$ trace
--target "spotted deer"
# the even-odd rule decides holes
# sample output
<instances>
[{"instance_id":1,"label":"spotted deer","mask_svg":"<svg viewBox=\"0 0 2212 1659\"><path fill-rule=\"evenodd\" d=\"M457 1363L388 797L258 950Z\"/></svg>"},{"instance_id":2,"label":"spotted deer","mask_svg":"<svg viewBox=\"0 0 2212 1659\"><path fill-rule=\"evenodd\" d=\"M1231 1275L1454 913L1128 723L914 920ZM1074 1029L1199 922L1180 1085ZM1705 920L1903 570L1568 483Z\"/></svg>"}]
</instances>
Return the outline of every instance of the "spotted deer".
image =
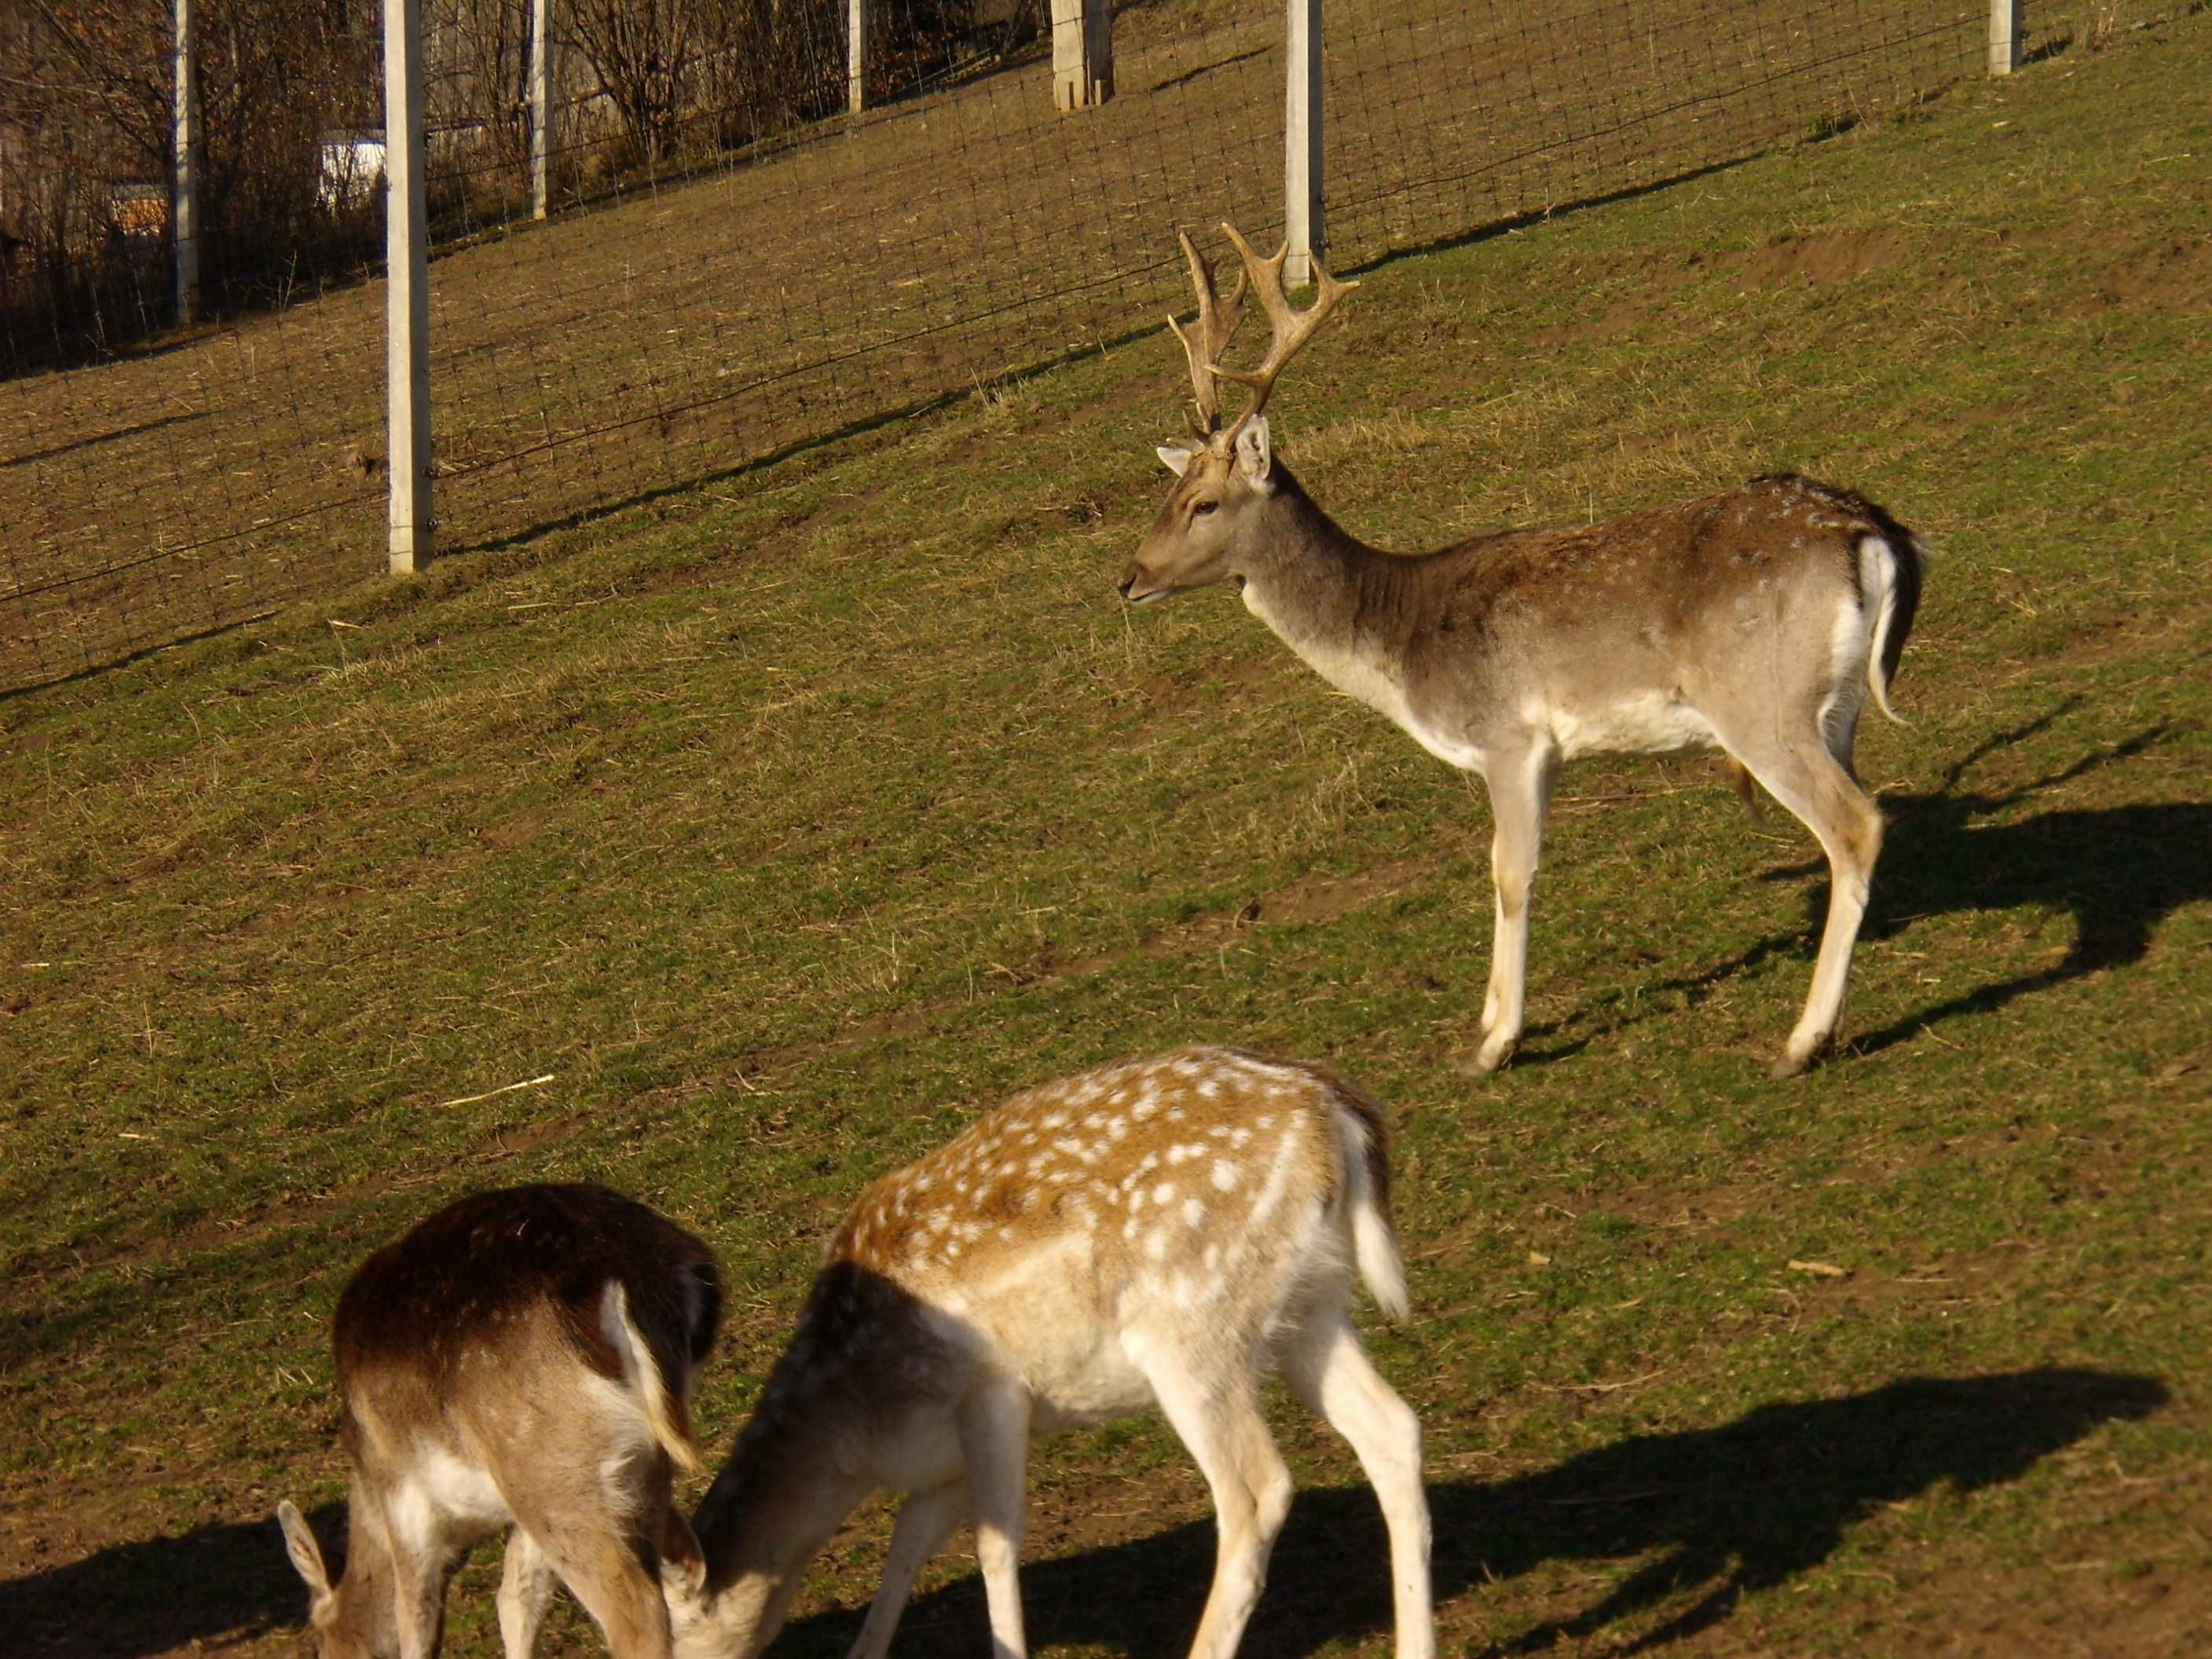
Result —
<instances>
[{"instance_id":1,"label":"spotted deer","mask_svg":"<svg viewBox=\"0 0 2212 1659\"><path fill-rule=\"evenodd\" d=\"M779 1631L807 1564L854 1504L878 1488L903 1492L882 1582L852 1650L853 1659L883 1659L919 1571L965 1518L973 1522L996 1659L1026 1654L1018 1573L1031 1437L1158 1408L1185 1442L1211 1486L1218 1525L1216 1568L1192 1655L1229 1659L1253 1610L1292 1486L1258 1407L1259 1382L1274 1370L1351 1443L1379 1498L1389 1534L1399 1659L1431 1659L1434 1648L1419 1425L1367 1359L1349 1317L1357 1277L1394 1318L1407 1310L1403 1268L1391 1218L1386 1127L1376 1105L1318 1068L1224 1048L1199 1048L1098 1069L1019 1094L938 1152L867 1188L846 1217L759 1404L693 1519L708 1567L703 1587L671 1581L678 1654L688 1659L755 1659Z\"/></svg>"},{"instance_id":2,"label":"spotted deer","mask_svg":"<svg viewBox=\"0 0 2212 1659\"><path fill-rule=\"evenodd\" d=\"M1887 696L1918 604L1924 556L1914 536L1857 493L1782 474L1684 503L1582 526L1485 532L1425 556L1399 556L1365 545L1332 522L1273 451L1265 404L1279 374L1351 289L1315 265L1317 297L1301 311L1283 293L1283 254L1263 260L1226 224L1243 268L1233 292L1221 299L1209 264L1182 237L1199 308L1189 328L1170 319L1189 361L1194 433L1158 446L1176 482L1119 584L1128 600L1148 601L1224 581L1304 661L1338 689L1388 716L1431 754L1485 779L1492 805L1495 940L1478 1048L1467 1069L1488 1073L1510 1056L1523 1030L1528 909L1544 820L1559 763L1585 754L1724 750L1747 800L1749 775L1814 831L1832 872L1828 912L1808 998L1774 1071L1799 1073L1835 1032L1883 830L1880 813L1857 784L1850 757L1864 701L1896 720ZM1220 360L1242 318L1248 285L1271 322L1272 341L1255 370L1231 371ZM1221 420L1219 381L1249 385L1249 407L1231 425Z\"/></svg>"},{"instance_id":3,"label":"spotted deer","mask_svg":"<svg viewBox=\"0 0 2212 1659\"><path fill-rule=\"evenodd\" d=\"M289 1500L277 1511L288 1551L311 1592L310 1617L324 1659L427 1659L441 1647L447 1583L464 1553L483 1537L511 1525L497 1608L507 1659L530 1654L557 1577L599 1624L617 1659L665 1659L672 1640L657 1562L675 1582L702 1567L696 1542L671 1496L673 1468L697 1467L688 1400L719 1322L721 1296L718 1266L706 1244L645 1206L597 1185L533 1185L477 1194L449 1205L369 1257L342 1292L334 1317L334 1347L350 1488L343 1577L333 1581L308 1524Z\"/></svg>"}]
</instances>

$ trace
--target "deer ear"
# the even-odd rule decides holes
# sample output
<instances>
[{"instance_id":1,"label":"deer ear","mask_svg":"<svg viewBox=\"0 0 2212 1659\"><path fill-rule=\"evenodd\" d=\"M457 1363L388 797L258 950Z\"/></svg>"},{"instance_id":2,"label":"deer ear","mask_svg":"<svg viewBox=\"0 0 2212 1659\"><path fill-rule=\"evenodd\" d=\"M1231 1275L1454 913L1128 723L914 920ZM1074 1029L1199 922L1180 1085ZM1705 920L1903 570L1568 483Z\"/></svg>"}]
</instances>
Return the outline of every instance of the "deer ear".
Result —
<instances>
[{"instance_id":1,"label":"deer ear","mask_svg":"<svg viewBox=\"0 0 2212 1659\"><path fill-rule=\"evenodd\" d=\"M671 1504L662 1522L659 1570L665 1592L673 1603L681 1599L696 1600L704 1589L708 1572L703 1553L688 1521Z\"/></svg>"},{"instance_id":2,"label":"deer ear","mask_svg":"<svg viewBox=\"0 0 2212 1659\"><path fill-rule=\"evenodd\" d=\"M1248 482L1256 485L1264 485L1271 469L1271 446L1268 423L1264 413L1249 418L1238 432L1236 443L1236 458L1239 471Z\"/></svg>"},{"instance_id":3,"label":"deer ear","mask_svg":"<svg viewBox=\"0 0 2212 1659\"><path fill-rule=\"evenodd\" d=\"M310 1590L313 1601L319 1605L331 1595L327 1570L315 1537L299 1510L289 1500L279 1504L276 1514L289 1556Z\"/></svg>"},{"instance_id":4,"label":"deer ear","mask_svg":"<svg viewBox=\"0 0 2212 1659\"><path fill-rule=\"evenodd\" d=\"M1156 453L1162 463L1177 477L1182 477L1199 451L1188 440L1177 438L1156 445Z\"/></svg>"}]
</instances>

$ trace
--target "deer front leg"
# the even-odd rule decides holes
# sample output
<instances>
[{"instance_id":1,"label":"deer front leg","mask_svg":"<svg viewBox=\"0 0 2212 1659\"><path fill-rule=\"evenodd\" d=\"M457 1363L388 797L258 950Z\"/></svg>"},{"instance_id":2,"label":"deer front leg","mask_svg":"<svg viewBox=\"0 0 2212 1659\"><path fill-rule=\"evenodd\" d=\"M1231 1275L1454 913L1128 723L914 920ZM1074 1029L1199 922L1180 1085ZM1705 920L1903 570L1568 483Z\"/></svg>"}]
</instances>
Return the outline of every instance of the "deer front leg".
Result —
<instances>
[{"instance_id":1,"label":"deer front leg","mask_svg":"<svg viewBox=\"0 0 2212 1659\"><path fill-rule=\"evenodd\" d=\"M1557 766L1557 751L1547 743L1539 743L1518 755L1497 757L1488 772L1494 823L1492 857L1496 916L1492 959L1482 1020L1482 1042L1474 1057L1462 1068L1471 1075L1488 1074L1503 1064L1516 1045L1524 1024L1527 951L1530 907L1538 864L1543 824Z\"/></svg>"},{"instance_id":2,"label":"deer front leg","mask_svg":"<svg viewBox=\"0 0 2212 1659\"><path fill-rule=\"evenodd\" d=\"M964 1483L956 1480L909 1496L899 1510L890 1544L884 1577L848 1659L884 1659L921 1568L943 1547L961 1519L969 1496Z\"/></svg>"},{"instance_id":3,"label":"deer front leg","mask_svg":"<svg viewBox=\"0 0 2212 1659\"><path fill-rule=\"evenodd\" d=\"M1018 1577L1018 1558L1024 1531L1025 1462L1031 1412L1027 1391L1018 1382L1005 1380L984 1383L960 1406L957 1427L966 1471L978 1560L985 1583L994 1659L1027 1659Z\"/></svg>"}]
</instances>

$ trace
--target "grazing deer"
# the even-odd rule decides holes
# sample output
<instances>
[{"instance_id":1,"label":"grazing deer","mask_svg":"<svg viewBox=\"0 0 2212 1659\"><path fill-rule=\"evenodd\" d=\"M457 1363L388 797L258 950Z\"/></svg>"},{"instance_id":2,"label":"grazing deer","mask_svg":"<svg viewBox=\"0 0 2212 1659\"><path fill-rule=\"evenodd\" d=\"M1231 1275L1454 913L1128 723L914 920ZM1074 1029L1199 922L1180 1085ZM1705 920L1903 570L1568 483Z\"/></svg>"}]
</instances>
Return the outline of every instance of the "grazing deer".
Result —
<instances>
[{"instance_id":1,"label":"grazing deer","mask_svg":"<svg viewBox=\"0 0 2212 1659\"><path fill-rule=\"evenodd\" d=\"M350 1465L348 1543L343 1578L333 1583L312 1531L289 1501L277 1510L289 1553L311 1591L311 1618L324 1659L428 1659L441 1646L446 1583L469 1547L511 1524L497 1609L507 1659L526 1659L557 1577L599 1622L617 1659L664 1659L672 1639L655 1556L675 1579L700 1567L697 1547L672 1497L672 1466L697 1467L688 1406L694 1374L713 1343L722 1298L716 1261L705 1243L646 1206L597 1185L533 1185L473 1194L441 1210L367 1260L341 1294L333 1322L337 1376L343 1403L341 1436Z\"/></svg>"},{"instance_id":2,"label":"grazing deer","mask_svg":"<svg viewBox=\"0 0 2212 1659\"><path fill-rule=\"evenodd\" d=\"M1832 872L1829 910L1809 996L1775 1074L1801 1073L1835 1030L1882 831L1881 815L1856 783L1850 759L1863 699L1883 711L1922 589L1923 549L1892 516L1856 494L1792 476L1768 477L1694 501L1583 526L1485 532L1421 557L1367 547L1335 526L1272 452L1265 406L1277 375L1351 288L1315 266L1318 296L1301 313L1285 298L1281 254L1264 261L1226 224L1244 269L1225 302L1188 235L1182 238L1200 308L1189 331L1170 320L1186 350L1197 413L1194 433L1157 448L1176 480L1119 586L1132 602L1233 581L1248 607L1325 679L1392 719L1433 755L1485 778L1494 812L1495 945L1474 1071L1492 1072L1509 1057L1522 1030L1528 908L1544 818L1559 763L1589 752L1657 753L1705 745L1725 750L1748 800L1747 772L1819 837ZM1248 283L1273 325L1273 341L1256 370L1231 371L1219 360L1241 319ZM1250 386L1251 404L1232 426L1221 424L1219 380Z\"/></svg>"},{"instance_id":3,"label":"grazing deer","mask_svg":"<svg viewBox=\"0 0 2212 1659\"><path fill-rule=\"evenodd\" d=\"M1434 1642L1419 1422L1366 1359L1348 1315L1357 1275L1394 1318L1406 1312L1403 1269L1390 1214L1386 1128L1377 1107L1318 1069L1223 1048L1199 1048L1093 1071L1018 1095L937 1152L868 1188L846 1218L758 1407L693 1519L707 1577L669 1585L679 1656L755 1659L779 1631L807 1564L857 1502L879 1487L903 1492L883 1579L851 1654L883 1659L919 1571L965 1516L974 1523L996 1659L1026 1654L1018 1576L1028 1443L1033 1436L1159 1408L1190 1449L1212 1488L1219 1532L1215 1573L1194 1649L1197 1659L1230 1659L1253 1609L1292 1486L1258 1407L1258 1383L1273 1370L1352 1443L1380 1499L1390 1536L1399 1659L1431 1659Z\"/></svg>"}]
</instances>

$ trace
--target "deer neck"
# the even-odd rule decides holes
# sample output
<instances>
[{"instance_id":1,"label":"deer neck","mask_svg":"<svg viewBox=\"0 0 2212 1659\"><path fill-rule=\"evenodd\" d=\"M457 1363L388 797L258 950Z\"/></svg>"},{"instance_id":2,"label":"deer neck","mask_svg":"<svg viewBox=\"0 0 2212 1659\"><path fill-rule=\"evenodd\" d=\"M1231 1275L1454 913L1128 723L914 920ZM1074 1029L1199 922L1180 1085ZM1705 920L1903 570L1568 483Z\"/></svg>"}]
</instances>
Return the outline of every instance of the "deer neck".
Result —
<instances>
[{"instance_id":1,"label":"deer neck","mask_svg":"<svg viewBox=\"0 0 2212 1659\"><path fill-rule=\"evenodd\" d=\"M1242 574L1244 605L1306 663L1340 690L1396 719L1401 715L1403 699L1397 662L1398 561L1363 544L1340 528L1308 495L1279 463L1273 471L1273 492L1265 503Z\"/></svg>"},{"instance_id":2,"label":"deer neck","mask_svg":"<svg viewBox=\"0 0 2212 1659\"><path fill-rule=\"evenodd\" d=\"M719 1659L755 1659L779 1633L809 1563L873 1484L846 1469L851 1460L821 1407L835 1401L794 1388L781 1364L769 1379L762 1406L741 1433L732 1455L702 1502L694 1525L707 1565L706 1588L689 1614L678 1611L678 1653L684 1659L714 1654Z\"/></svg>"},{"instance_id":3,"label":"deer neck","mask_svg":"<svg viewBox=\"0 0 2212 1659\"><path fill-rule=\"evenodd\" d=\"M391 1543L383 1526L375 1498L356 1477L349 1485L344 1574L337 1587L337 1611L332 1624L335 1631L362 1653L382 1653L398 1650L398 1638L392 1588L395 1576Z\"/></svg>"}]
</instances>

